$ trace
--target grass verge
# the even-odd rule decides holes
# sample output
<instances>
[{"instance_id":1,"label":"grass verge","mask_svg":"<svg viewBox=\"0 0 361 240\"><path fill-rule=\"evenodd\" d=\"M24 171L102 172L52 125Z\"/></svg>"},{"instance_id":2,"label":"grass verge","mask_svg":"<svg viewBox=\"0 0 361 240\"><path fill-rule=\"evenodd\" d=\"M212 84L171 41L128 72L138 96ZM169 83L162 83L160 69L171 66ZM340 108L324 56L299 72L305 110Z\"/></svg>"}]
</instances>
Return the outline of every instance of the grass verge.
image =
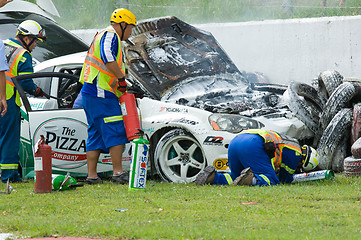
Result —
<instances>
[{"instance_id":1,"label":"grass verge","mask_svg":"<svg viewBox=\"0 0 361 240\"><path fill-rule=\"evenodd\" d=\"M102 185L81 187L75 190L45 194L33 194L33 182L25 184L12 184L15 190L9 195L0 195L0 231L22 237L35 237L66 236L117 239L258 239L328 239L332 238L357 239L361 238L360 225L360 198L361 178L346 178L339 173L334 180L267 187L206 186L198 187L192 184L174 184L148 181L146 191L128 191L128 186L118 186L107 182ZM128 209L120 213L114 209Z\"/></svg>"}]
</instances>

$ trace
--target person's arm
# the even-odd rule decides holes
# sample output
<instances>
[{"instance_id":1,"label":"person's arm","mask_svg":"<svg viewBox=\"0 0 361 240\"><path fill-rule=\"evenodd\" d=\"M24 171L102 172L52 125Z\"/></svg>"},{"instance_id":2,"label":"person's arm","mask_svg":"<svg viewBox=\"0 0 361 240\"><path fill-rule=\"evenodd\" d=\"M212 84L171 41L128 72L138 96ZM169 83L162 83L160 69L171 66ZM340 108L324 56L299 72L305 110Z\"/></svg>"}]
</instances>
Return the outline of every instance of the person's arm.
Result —
<instances>
[{"instance_id":1,"label":"person's arm","mask_svg":"<svg viewBox=\"0 0 361 240\"><path fill-rule=\"evenodd\" d=\"M0 71L0 93L1 97L0 102L0 111L1 117L5 115L7 111L6 91L6 82L5 73L4 71Z\"/></svg>"},{"instance_id":2,"label":"person's arm","mask_svg":"<svg viewBox=\"0 0 361 240\"><path fill-rule=\"evenodd\" d=\"M120 91L125 92L126 90L126 85L125 76L121 69L118 65L116 57L118 50L121 46L121 44L118 40L115 33L107 32L106 32L102 38L100 42L100 48L101 58L110 73L111 73L118 79L119 89Z\"/></svg>"},{"instance_id":3,"label":"person's arm","mask_svg":"<svg viewBox=\"0 0 361 240\"><path fill-rule=\"evenodd\" d=\"M119 79L120 78L126 77L125 76L122 72L116 61L112 61L114 62L108 62L105 64L107 68L113 75Z\"/></svg>"},{"instance_id":4,"label":"person's arm","mask_svg":"<svg viewBox=\"0 0 361 240\"><path fill-rule=\"evenodd\" d=\"M0 8L4 6L8 3L14 1L12 0L0 0Z\"/></svg>"},{"instance_id":5,"label":"person's arm","mask_svg":"<svg viewBox=\"0 0 361 240\"><path fill-rule=\"evenodd\" d=\"M293 180L293 176L301 159L301 154L300 154L295 151L285 147L283 148L282 157L282 162L279 174L279 178L280 182L285 183L291 183Z\"/></svg>"},{"instance_id":6,"label":"person's arm","mask_svg":"<svg viewBox=\"0 0 361 240\"><path fill-rule=\"evenodd\" d=\"M43 92L43 90L36 85L31 78L27 79L24 79L20 81L20 83L23 89L28 93L35 96L36 97L40 97L44 96L48 98L49 98L48 95ZM23 55L24 61L23 61L19 64L18 69L18 74L21 75L27 74L31 74L33 73L32 58L28 52Z\"/></svg>"}]
</instances>

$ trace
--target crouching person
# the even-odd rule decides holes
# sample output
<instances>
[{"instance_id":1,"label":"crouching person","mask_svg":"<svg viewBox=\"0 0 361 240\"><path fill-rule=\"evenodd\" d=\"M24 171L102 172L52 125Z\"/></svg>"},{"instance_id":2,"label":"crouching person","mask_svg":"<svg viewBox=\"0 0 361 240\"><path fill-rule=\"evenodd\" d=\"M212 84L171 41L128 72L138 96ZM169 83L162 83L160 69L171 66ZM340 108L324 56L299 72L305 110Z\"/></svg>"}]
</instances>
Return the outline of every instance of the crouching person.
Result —
<instances>
[{"instance_id":1,"label":"crouching person","mask_svg":"<svg viewBox=\"0 0 361 240\"><path fill-rule=\"evenodd\" d=\"M231 173L218 173L213 166L208 166L196 178L196 185L212 184L221 185L229 185L268 186L283 183L291 183L297 167L302 164L305 171L309 171L315 168L318 163L318 156L316 150L311 147L306 145L300 146L297 140L269 130L255 129L249 129L243 131L230 142L228 152L228 162Z\"/></svg>"}]
</instances>

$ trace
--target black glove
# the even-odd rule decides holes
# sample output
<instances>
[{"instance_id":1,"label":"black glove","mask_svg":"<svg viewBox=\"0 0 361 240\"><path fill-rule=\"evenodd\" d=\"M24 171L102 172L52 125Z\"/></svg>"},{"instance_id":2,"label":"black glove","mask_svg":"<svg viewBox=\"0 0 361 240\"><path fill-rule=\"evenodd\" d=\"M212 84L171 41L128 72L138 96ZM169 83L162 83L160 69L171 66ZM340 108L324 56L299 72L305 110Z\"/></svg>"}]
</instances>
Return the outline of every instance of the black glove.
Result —
<instances>
[{"instance_id":1,"label":"black glove","mask_svg":"<svg viewBox=\"0 0 361 240\"><path fill-rule=\"evenodd\" d=\"M144 97L145 92L138 86L134 84L132 86L128 87L128 88L127 92L135 95L136 98L140 98L140 99Z\"/></svg>"},{"instance_id":2,"label":"black glove","mask_svg":"<svg viewBox=\"0 0 361 240\"><path fill-rule=\"evenodd\" d=\"M50 96L44 92L43 91L41 88L37 87L37 88L34 94L35 97L47 97L45 98L50 99Z\"/></svg>"},{"instance_id":3,"label":"black glove","mask_svg":"<svg viewBox=\"0 0 361 240\"><path fill-rule=\"evenodd\" d=\"M119 78L118 81L118 85L117 89L123 93L126 91L127 87L126 80L125 82L125 77L121 77L123 78Z\"/></svg>"}]
</instances>

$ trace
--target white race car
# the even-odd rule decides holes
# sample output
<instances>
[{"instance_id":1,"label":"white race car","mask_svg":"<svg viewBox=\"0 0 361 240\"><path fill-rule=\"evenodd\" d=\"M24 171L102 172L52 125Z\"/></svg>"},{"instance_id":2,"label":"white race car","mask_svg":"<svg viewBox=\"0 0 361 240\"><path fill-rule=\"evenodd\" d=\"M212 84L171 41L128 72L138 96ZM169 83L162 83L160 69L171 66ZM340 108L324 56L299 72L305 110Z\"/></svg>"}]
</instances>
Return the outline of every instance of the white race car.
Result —
<instances>
[{"instance_id":1,"label":"white race car","mask_svg":"<svg viewBox=\"0 0 361 240\"><path fill-rule=\"evenodd\" d=\"M145 97L137 100L138 109L141 120L141 126L150 140L150 166L152 173L158 173L162 179L167 181L181 183L194 181L198 173L208 165L213 165L219 170L227 170L227 147L232 138L243 129L250 128L262 128L263 124L255 120L240 115L213 113L195 108L153 100ZM83 109L69 108L66 102L66 96L61 96L62 89L66 87L64 92L70 91L77 83L77 77L67 73L52 73L37 73L27 77L32 77L39 85L44 84L51 86L51 99L26 97L19 84L17 87L21 95L23 103L23 115L21 137L22 148L21 153L21 165L23 169L23 175L29 177L33 176L33 158L32 148L42 135L46 137L48 145L52 147L52 157L53 173L71 172L74 177L87 174L86 157L87 123ZM102 154L98 164L98 171L108 173L112 170L110 154ZM123 166L128 170L130 163L129 144L127 144L123 156ZM23 74L16 79L25 78Z\"/></svg>"}]
</instances>

